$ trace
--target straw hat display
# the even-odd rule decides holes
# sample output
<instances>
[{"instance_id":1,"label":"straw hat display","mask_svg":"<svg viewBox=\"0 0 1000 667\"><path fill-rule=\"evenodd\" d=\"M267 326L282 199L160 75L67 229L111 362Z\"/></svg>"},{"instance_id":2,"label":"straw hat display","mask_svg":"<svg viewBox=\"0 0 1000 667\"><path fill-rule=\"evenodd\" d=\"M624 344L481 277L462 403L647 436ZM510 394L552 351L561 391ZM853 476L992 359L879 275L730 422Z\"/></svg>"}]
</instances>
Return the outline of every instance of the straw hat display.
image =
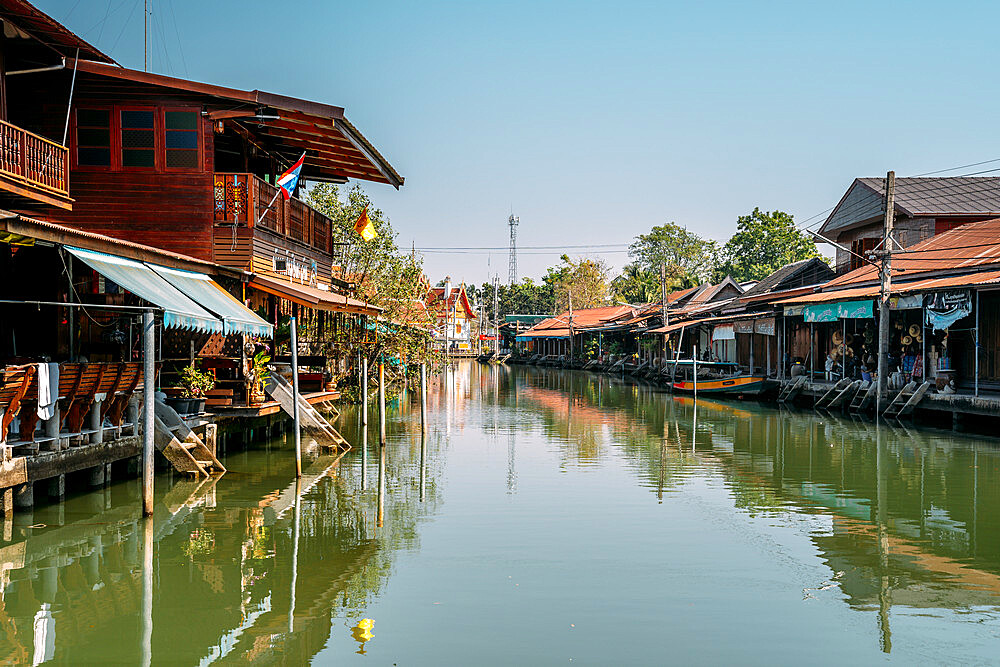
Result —
<instances>
[{"instance_id":1,"label":"straw hat display","mask_svg":"<svg viewBox=\"0 0 1000 667\"><path fill-rule=\"evenodd\" d=\"M901 341L904 346L907 346L913 343L913 338L909 335L904 335Z\"/></svg>"},{"instance_id":2,"label":"straw hat display","mask_svg":"<svg viewBox=\"0 0 1000 667\"><path fill-rule=\"evenodd\" d=\"M919 325L915 324L911 324L908 330L909 335L916 338L920 336L921 331Z\"/></svg>"},{"instance_id":3,"label":"straw hat display","mask_svg":"<svg viewBox=\"0 0 1000 667\"><path fill-rule=\"evenodd\" d=\"M843 342L843 334L839 331L834 331L831 337L832 343L837 346L841 345Z\"/></svg>"}]
</instances>

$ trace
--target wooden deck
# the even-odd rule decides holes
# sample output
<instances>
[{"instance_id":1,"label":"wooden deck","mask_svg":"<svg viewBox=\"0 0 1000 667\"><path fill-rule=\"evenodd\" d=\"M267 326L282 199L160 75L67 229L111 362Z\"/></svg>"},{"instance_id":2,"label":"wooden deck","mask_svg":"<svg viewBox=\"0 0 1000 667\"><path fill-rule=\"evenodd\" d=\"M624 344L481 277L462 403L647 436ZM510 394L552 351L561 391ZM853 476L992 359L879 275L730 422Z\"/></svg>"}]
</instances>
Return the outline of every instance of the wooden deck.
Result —
<instances>
[{"instance_id":1,"label":"wooden deck","mask_svg":"<svg viewBox=\"0 0 1000 667\"><path fill-rule=\"evenodd\" d=\"M282 412L280 404L276 401L268 401L259 405L253 406L219 406L213 407L211 412L205 416L210 422L213 416L221 418L249 418L267 416ZM300 393L302 397L311 405L315 405L339 399L341 395L340 391Z\"/></svg>"}]
</instances>

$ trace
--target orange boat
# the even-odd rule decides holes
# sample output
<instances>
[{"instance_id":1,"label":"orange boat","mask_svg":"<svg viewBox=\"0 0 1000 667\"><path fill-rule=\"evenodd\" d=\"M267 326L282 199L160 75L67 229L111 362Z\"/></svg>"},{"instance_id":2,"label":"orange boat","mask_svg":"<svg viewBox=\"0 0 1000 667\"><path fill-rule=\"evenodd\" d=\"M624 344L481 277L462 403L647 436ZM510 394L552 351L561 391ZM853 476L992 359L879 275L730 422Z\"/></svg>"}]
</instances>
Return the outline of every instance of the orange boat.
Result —
<instances>
[{"instance_id":1,"label":"orange boat","mask_svg":"<svg viewBox=\"0 0 1000 667\"><path fill-rule=\"evenodd\" d=\"M775 387L775 383L764 376L737 376L714 379L698 379L697 384L697 393L702 394L726 394L749 395L760 395ZM695 393L695 382L689 380L672 383L674 392Z\"/></svg>"}]
</instances>

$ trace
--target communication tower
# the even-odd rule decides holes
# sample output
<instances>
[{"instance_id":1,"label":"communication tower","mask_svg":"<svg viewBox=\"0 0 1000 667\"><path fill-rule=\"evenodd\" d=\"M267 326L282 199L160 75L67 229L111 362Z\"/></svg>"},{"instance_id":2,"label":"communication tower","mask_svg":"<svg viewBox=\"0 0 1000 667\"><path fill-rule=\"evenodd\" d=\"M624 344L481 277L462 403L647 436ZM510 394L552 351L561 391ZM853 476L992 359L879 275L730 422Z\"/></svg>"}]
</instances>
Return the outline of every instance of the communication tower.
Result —
<instances>
[{"instance_id":1,"label":"communication tower","mask_svg":"<svg viewBox=\"0 0 1000 667\"><path fill-rule=\"evenodd\" d=\"M518 282L517 267L517 254L516 245L517 227L519 223L519 218L511 214L508 220L510 235L509 266L509 284L513 285Z\"/></svg>"}]
</instances>

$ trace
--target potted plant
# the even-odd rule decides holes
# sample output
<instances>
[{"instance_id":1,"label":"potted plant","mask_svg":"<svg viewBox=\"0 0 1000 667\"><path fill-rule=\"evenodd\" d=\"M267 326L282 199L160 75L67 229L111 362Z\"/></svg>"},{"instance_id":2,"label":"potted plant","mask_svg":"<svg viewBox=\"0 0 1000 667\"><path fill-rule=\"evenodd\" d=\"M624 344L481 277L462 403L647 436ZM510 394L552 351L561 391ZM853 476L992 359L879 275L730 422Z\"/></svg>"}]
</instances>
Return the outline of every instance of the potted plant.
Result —
<instances>
[{"instance_id":1,"label":"potted plant","mask_svg":"<svg viewBox=\"0 0 1000 667\"><path fill-rule=\"evenodd\" d=\"M249 358L247 375L250 391L250 401L251 405L258 405L266 401L265 386L270 377L270 365L271 357L266 347L262 347Z\"/></svg>"},{"instance_id":2,"label":"potted plant","mask_svg":"<svg viewBox=\"0 0 1000 667\"><path fill-rule=\"evenodd\" d=\"M187 409L188 413L199 413L204 411L207 393L215 388L216 378L211 372L198 370L193 363L183 368L181 375L181 384L184 390L184 398L191 400Z\"/></svg>"}]
</instances>

